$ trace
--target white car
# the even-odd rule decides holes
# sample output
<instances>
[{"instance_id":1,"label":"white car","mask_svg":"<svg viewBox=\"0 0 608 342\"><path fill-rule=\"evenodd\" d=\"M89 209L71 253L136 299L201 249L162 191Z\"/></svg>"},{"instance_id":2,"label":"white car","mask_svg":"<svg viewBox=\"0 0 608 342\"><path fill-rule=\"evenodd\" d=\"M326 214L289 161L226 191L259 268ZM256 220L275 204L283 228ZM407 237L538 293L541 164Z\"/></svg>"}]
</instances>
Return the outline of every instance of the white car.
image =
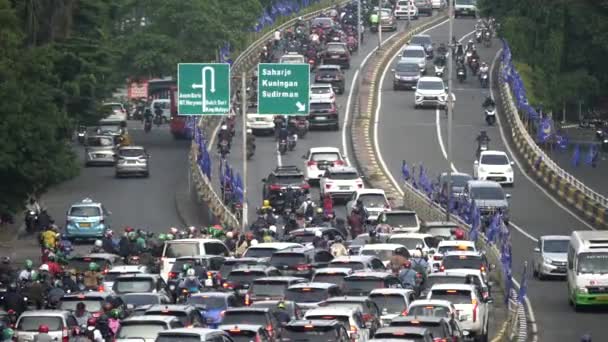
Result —
<instances>
[{"instance_id":1,"label":"white car","mask_svg":"<svg viewBox=\"0 0 608 342\"><path fill-rule=\"evenodd\" d=\"M274 134L275 130L274 116L270 115L262 114L252 114L248 113L247 118L246 125L247 129L252 129L252 134L259 134L263 133L268 134Z\"/></svg>"},{"instance_id":2,"label":"white car","mask_svg":"<svg viewBox=\"0 0 608 342\"><path fill-rule=\"evenodd\" d=\"M320 192L322 199L326 194L334 198L350 198L355 190L364 188L364 183L356 168L349 166L336 166L328 168L320 179Z\"/></svg>"},{"instance_id":3,"label":"white car","mask_svg":"<svg viewBox=\"0 0 608 342\"><path fill-rule=\"evenodd\" d=\"M484 300L480 295L475 285L465 284L438 284L432 286L426 299L433 299L437 298L449 300L455 307L459 314L458 319L463 330L469 332L469 336L473 336L478 340L487 340L488 329L489 325L489 304L493 300L489 297Z\"/></svg>"},{"instance_id":4,"label":"white car","mask_svg":"<svg viewBox=\"0 0 608 342\"><path fill-rule=\"evenodd\" d=\"M447 300L443 299L419 299L410 303L404 316L423 316L442 317L448 319L452 318L457 319L458 317L458 313L454 304Z\"/></svg>"},{"instance_id":5,"label":"white car","mask_svg":"<svg viewBox=\"0 0 608 342\"><path fill-rule=\"evenodd\" d=\"M568 273L566 272L567 260L567 251L570 240L570 236L564 235L545 235L540 237L534 250L532 267L534 276L539 279L543 279L547 276L564 276Z\"/></svg>"},{"instance_id":6,"label":"white car","mask_svg":"<svg viewBox=\"0 0 608 342\"><path fill-rule=\"evenodd\" d=\"M447 7L447 1L445 0L432 0L432 8L435 9L442 9L446 7Z\"/></svg>"},{"instance_id":7,"label":"white car","mask_svg":"<svg viewBox=\"0 0 608 342\"><path fill-rule=\"evenodd\" d=\"M449 252L456 251L469 251L476 252L477 250L474 242L465 240L443 240L438 243L437 250L433 256L431 262L433 271L438 271L441 265L442 260L444 255Z\"/></svg>"},{"instance_id":8,"label":"white car","mask_svg":"<svg viewBox=\"0 0 608 342\"><path fill-rule=\"evenodd\" d=\"M336 98L336 95L331 84L329 83L313 83L310 88L310 100L312 101L335 102Z\"/></svg>"},{"instance_id":9,"label":"white car","mask_svg":"<svg viewBox=\"0 0 608 342\"><path fill-rule=\"evenodd\" d=\"M112 289L115 279L120 276L124 275L135 274L144 274L149 273L148 267L143 265L122 265L120 266L114 266L104 275L103 280L103 285L105 289Z\"/></svg>"},{"instance_id":10,"label":"white car","mask_svg":"<svg viewBox=\"0 0 608 342\"><path fill-rule=\"evenodd\" d=\"M505 152L490 150L481 152L479 159L474 162L473 169L473 177L478 180L494 181L500 184L507 185L513 185L514 181L514 172L512 166L514 164L509 158Z\"/></svg>"},{"instance_id":11,"label":"white car","mask_svg":"<svg viewBox=\"0 0 608 342\"><path fill-rule=\"evenodd\" d=\"M355 208L358 200L362 201L364 207L367 212L368 220L372 221L376 221L381 213L388 211L391 211L391 205L383 189L356 189L346 207L349 213Z\"/></svg>"},{"instance_id":12,"label":"white car","mask_svg":"<svg viewBox=\"0 0 608 342\"><path fill-rule=\"evenodd\" d=\"M394 243L402 245L412 254L418 247L421 247L423 254L428 255L429 253L433 255L436 250L435 246L437 245L437 238L429 234L419 233L397 233L390 236L388 243Z\"/></svg>"},{"instance_id":13,"label":"white car","mask_svg":"<svg viewBox=\"0 0 608 342\"><path fill-rule=\"evenodd\" d=\"M319 308L310 310L306 312L303 319L306 320L336 320L345 323L345 325L350 327L349 332L349 337L352 342L366 342L370 337L370 330L365 326L361 311L354 308L334 308Z\"/></svg>"},{"instance_id":14,"label":"white car","mask_svg":"<svg viewBox=\"0 0 608 342\"><path fill-rule=\"evenodd\" d=\"M390 258L398 252L403 252L406 256L409 253L405 247L401 244L389 243L377 243L373 244L367 244L362 247L359 252L360 255L366 255L375 256L379 258L383 263L387 268L390 262Z\"/></svg>"},{"instance_id":15,"label":"white car","mask_svg":"<svg viewBox=\"0 0 608 342\"><path fill-rule=\"evenodd\" d=\"M302 157L306 160L304 175L309 180L319 180L325 173L328 168L332 166L342 166L346 164L339 149L334 147L318 147L314 148L310 148L306 155Z\"/></svg>"},{"instance_id":16,"label":"white car","mask_svg":"<svg viewBox=\"0 0 608 342\"><path fill-rule=\"evenodd\" d=\"M109 103L103 103L102 107L105 112L109 114L105 119L108 121L125 122L127 121L127 113L125 108L122 103L114 102Z\"/></svg>"},{"instance_id":17,"label":"white car","mask_svg":"<svg viewBox=\"0 0 608 342\"><path fill-rule=\"evenodd\" d=\"M401 0L396 4L394 14L397 19L407 19L408 17L408 11L410 19L417 19L419 14L418 13L418 9L411 0ZM408 4L409 2L409 6L408 8Z\"/></svg>"},{"instance_id":18,"label":"white car","mask_svg":"<svg viewBox=\"0 0 608 342\"><path fill-rule=\"evenodd\" d=\"M409 307L410 303L414 301L415 295L414 291L410 289L386 288L379 288L371 291L368 298L375 303L380 311L381 315L380 319L383 326L388 326L394 318L402 315L406 312L406 308Z\"/></svg>"},{"instance_id":19,"label":"white car","mask_svg":"<svg viewBox=\"0 0 608 342\"><path fill-rule=\"evenodd\" d=\"M415 108L418 108L426 106L431 106L443 108L446 104L447 98L447 90L442 78L433 76L420 77L416 86L415 95Z\"/></svg>"},{"instance_id":20,"label":"white car","mask_svg":"<svg viewBox=\"0 0 608 342\"><path fill-rule=\"evenodd\" d=\"M306 64L306 60L304 56L293 52L290 52L280 57L279 62L279 63L292 64Z\"/></svg>"}]
</instances>

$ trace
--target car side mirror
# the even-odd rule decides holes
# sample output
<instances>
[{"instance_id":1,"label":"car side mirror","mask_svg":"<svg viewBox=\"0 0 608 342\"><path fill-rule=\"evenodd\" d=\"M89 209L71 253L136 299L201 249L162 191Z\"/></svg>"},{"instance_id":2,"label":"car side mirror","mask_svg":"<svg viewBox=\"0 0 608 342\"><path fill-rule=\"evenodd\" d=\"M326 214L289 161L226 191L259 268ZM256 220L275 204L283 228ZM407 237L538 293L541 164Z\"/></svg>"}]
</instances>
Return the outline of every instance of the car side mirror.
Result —
<instances>
[{"instance_id":1,"label":"car side mirror","mask_svg":"<svg viewBox=\"0 0 608 342\"><path fill-rule=\"evenodd\" d=\"M494 264L490 264L489 267L490 271L492 271L496 269L496 265Z\"/></svg>"},{"instance_id":2,"label":"car side mirror","mask_svg":"<svg viewBox=\"0 0 608 342\"><path fill-rule=\"evenodd\" d=\"M132 310L136 307L132 304L127 304L126 306L127 310Z\"/></svg>"},{"instance_id":3,"label":"car side mirror","mask_svg":"<svg viewBox=\"0 0 608 342\"><path fill-rule=\"evenodd\" d=\"M470 332L468 330L464 330L463 332L462 330L462 334L464 337L468 337L470 334Z\"/></svg>"},{"instance_id":4,"label":"car side mirror","mask_svg":"<svg viewBox=\"0 0 608 342\"><path fill-rule=\"evenodd\" d=\"M510 165L514 165L515 164L514 161L510 161Z\"/></svg>"},{"instance_id":5,"label":"car side mirror","mask_svg":"<svg viewBox=\"0 0 608 342\"><path fill-rule=\"evenodd\" d=\"M536 253L540 253L540 248L536 247L534 249L535 254Z\"/></svg>"},{"instance_id":6,"label":"car side mirror","mask_svg":"<svg viewBox=\"0 0 608 342\"><path fill-rule=\"evenodd\" d=\"M266 178L264 178L260 181L264 183L266 182Z\"/></svg>"},{"instance_id":7,"label":"car side mirror","mask_svg":"<svg viewBox=\"0 0 608 342\"><path fill-rule=\"evenodd\" d=\"M478 166L479 165L479 161L477 160L475 160L474 163L475 166Z\"/></svg>"},{"instance_id":8,"label":"car side mirror","mask_svg":"<svg viewBox=\"0 0 608 342\"><path fill-rule=\"evenodd\" d=\"M508 199L510 199L512 197L511 194L507 194L504 196Z\"/></svg>"}]
</instances>

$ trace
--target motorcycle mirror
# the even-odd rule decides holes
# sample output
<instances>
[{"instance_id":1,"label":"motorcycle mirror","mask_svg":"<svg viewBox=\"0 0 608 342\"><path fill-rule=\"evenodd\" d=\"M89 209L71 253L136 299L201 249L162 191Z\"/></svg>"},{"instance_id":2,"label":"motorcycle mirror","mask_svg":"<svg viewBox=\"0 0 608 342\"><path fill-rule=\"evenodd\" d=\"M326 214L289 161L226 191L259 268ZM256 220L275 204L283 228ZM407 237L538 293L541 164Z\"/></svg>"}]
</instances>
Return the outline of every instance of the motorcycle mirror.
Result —
<instances>
[{"instance_id":1,"label":"motorcycle mirror","mask_svg":"<svg viewBox=\"0 0 608 342\"><path fill-rule=\"evenodd\" d=\"M509 199L513 196L511 194L507 194L504 196L508 199Z\"/></svg>"},{"instance_id":2,"label":"motorcycle mirror","mask_svg":"<svg viewBox=\"0 0 608 342\"><path fill-rule=\"evenodd\" d=\"M266 178L263 178L261 181L264 183L265 181L266 183Z\"/></svg>"}]
</instances>

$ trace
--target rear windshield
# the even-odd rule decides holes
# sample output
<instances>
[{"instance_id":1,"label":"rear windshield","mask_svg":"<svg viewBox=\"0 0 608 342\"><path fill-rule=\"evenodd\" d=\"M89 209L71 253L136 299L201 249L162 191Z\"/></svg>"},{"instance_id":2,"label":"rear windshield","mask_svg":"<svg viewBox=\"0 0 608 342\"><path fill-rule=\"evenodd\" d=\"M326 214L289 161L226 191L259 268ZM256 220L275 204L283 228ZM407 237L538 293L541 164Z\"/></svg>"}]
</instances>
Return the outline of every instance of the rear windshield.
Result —
<instances>
[{"instance_id":1,"label":"rear windshield","mask_svg":"<svg viewBox=\"0 0 608 342\"><path fill-rule=\"evenodd\" d=\"M294 266L300 264L306 263L306 258L304 254L298 253L281 253L279 254L275 254L271 257L270 262L271 265L276 267L289 266Z\"/></svg>"},{"instance_id":2,"label":"rear windshield","mask_svg":"<svg viewBox=\"0 0 608 342\"><path fill-rule=\"evenodd\" d=\"M439 338L446 337L442 325L438 322L422 322L418 321L417 323L413 323L412 321L401 321L394 325L397 326L408 326L424 328L428 329L434 337Z\"/></svg>"},{"instance_id":3,"label":"rear windshield","mask_svg":"<svg viewBox=\"0 0 608 342\"><path fill-rule=\"evenodd\" d=\"M120 104L105 104L103 105L104 109L105 109L113 111L122 111L122 105Z\"/></svg>"},{"instance_id":4,"label":"rear windshield","mask_svg":"<svg viewBox=\"0 0 608 342\"><path fill-rule=\"evenodd\" d=\"M281 63L303 63L304 61L304 57L300 55L301 56L282 56L281 59Z\"/></svg>"},{"instance_id":5,"label":"rear windshield","mask_svg":"<svg viewBox=\"0 0 608 342\"><path fill-rule=\"evenodd\" d=\"M466 277L464 276L460 276L451 275L447 276L429 276L425 281L425 287L430 288L434 285L439 284L462 284L466 283Z\"/></svg>"},{"instance_id":6,"label":"rear windshield","mask_svg":"<svg viewBox=\"0 0 608 342\"><path fill-rule=\"evenodd\" d=\"M140 272L108 272L108 273L104 275L103 280L107 282L112 282L116 280L119 277L124 275L137 274L142 273Z\"/></svg>"},{"instance_id":7,"label":"rear windshield","mask_svg":"<svg viewBox=\"0 0 608 342\"><path fill-rule=\"evenodd\" d=\"M402 56L405 58L422 58L426 57L426 55L424 51L420 49L406 49L405 51L404 49Z\"/></svg>"},{"instance_id":8,"label":"rear windshield","mask_svg":"<svg viewBox=\"0 0 608 342\"><path fill-rule=\"evenodd\" d=\"M121 297L125 304L131 304L136 307L146 305L151 305L160 304L160 298L155 294L129 294Z\"/></svg>"},{"instance_id":9,"label":"rear windshield","mask_svg":"<svg viewBox=\"0 0 608 342\"><path fill-rule=\"evenodd\" d=\"M254 341L257 334L257 332L248 330L237 330L239 331L230 330L229 333L232 338L233 342L247 342Z\"/></svg>"},{"instance_id":10,"label":"rear windshield","mask_svg":"<svg viewBox=\"0 0 608 342\"><path fill-rule=\"evenodd\" d=\"M486 165L506 165L509 163L507 157L504 155L499 155L487 154L482 156L481 161L480 163Z\"/></svg>"},{"instance_id":11,"label":"rear windshield","mask_svg":"<svg viewBox=\"0 0 608 342\"><path fill-rule=\"evenodd\" d=\"M155 290L154 285L154 281L151 279L117 279L114 284L114 291L119 293L134 292L140 293L143 292L151 292Z\"/></svg>"},{"instance_id":12,"label":"rear windshield","mask_svg":"<svg viewBox=\"0 0 608 342\"><path fill-rule=\"evenodd\" d=\"M199 243L175 242L168 242L165 250L164 257L171 258L176 258L188 256L198 255L202 254L200 252Z\"/></svg>"},{"instance_id":13,"label":"rear windshield","mask_svg":"<svg viewBox=\"0 0 608 342\"><path fill-rule=\"evenodd\" d=\"M299 303L315 303L320 302L328 298L328 292L326 289L312 288L297 288L295 289L288 289L286 292L285 299Z\"/></svg>"},{"instance_id":14,"label":"rear windshield","mask_svg":"<svg viewBox=\"0 0 608 342\"><path fill-rule=\"evenodd\" d=\"M312 281L314 282L329 283L337 285L341 287L343 286L344 280L345 275L337 273L333 274L325 273L321 273L323 274L318 274L313 277Z\"/></svg>"},{"instance_id":15,"label":"rear windshield","mask_svg":"<svg viewBox=\"0 0 608 342\"><path fill-rule=\"evenodd\" d=\"M70 211L69 216L80 217L96 217L101 216L99 207L87 206L75 206L70 209Z\"/></svg>"},{"instance_id":16,"label":"rear windshield","mask_svg":"<svg viewBox=\"0 0 608 342\"><path fill-rule=\"evenodd\" d=\"M295 242L300 243L309 243L313 242L314 238L314 233L310 232L293 232L288 235L294 236L296 238Z\"/></svg>"},{"instance_id":17,"label":"rear windshield","mask_svg":"<svg viewBox=\"0 0 608 342\"><path fill-rule=\"evenodd\" d=\"M380 279L368 278L350 278L344 280L343 289L345 293L356 295L366 294L377 288L385 288L384 281Z\"/></svg>"},{"instance_id":18,"label":"rear windshield","mask_svg":"<svg viewBox=\"0 0 608 342\"><path fill-rule=\"evenodd\" d=\"M471 291L467 290L432 290L430 297L432 299L445 300L450 301L453 305L462 304L471 304L472 300L471 295Z\"/></svg>"},{"instance_id":19,"label":"rear windshield","mask_svg":"<svg viewBox=\"0 0 608 342\"><path fill-rule=\"evenodd\" d=\"M376 208L383 207L386 203L386 201L384 195L380 194L362 194L364 195L360 195L358 199L362 201L364 207L372 208Z\"/></svg>"},{"instance_id":20,"label":"rear windshield","mask_svg":"<svg viewBox=\"0 0 608 342\"><path fill-rule=\"evenodd\" d=\"M390 243L400 244L404 246L406 249L411 250L415 249L419 245L424 246L424 242L421 238L411 237L391 237L389 240Z\"/></svg>"},{"instance_id":21,"label":"rear windshield","mask_svg":"<svg viewBox=\"0 0 608 342\"><path fill-rule=\"evenodd\" d=\"M276 248L253 247L249 247L243 256L245 257L256 258L267 258L272 256L277 250Z\"/></svg>"},{"instance_id":22,"label":"rear windshield","mask_svg":"<svg viewBox=\"0 0 608 342\"><path fill-rule=\"evenodd\" d=\"M384 216L386 217L385 223L391 226L396 227L418 227L418 222L415 213L411 213L403 214L405 213L397 214L392 214L388 213Z\"/></svg>"},{"instance_id":23,"label":"rear windshield","mask_svg":"<svg viewBox=\"0 0 608 342\"><path fill-rule=\"evenodd\" d=\"M277 175L276 180L277 178L277 183L282 184L297 184L302 182L304 178L302 175Z\"/></svg>"},{"instance_id":24,"label":"rear windshield","mask_svg":"<svg viewBox=\"0 0 608 342\"><path fill-rule=\"evenodd\" d=\"M240 266L243 265L253 265L257 264L257 261L253 260L242 261L240 260L226 260L222 265L219 270L219 274L226 275L230 273L230 271L238 265Z\"/></svg>"},{"instance_id":25,"label":"rear windshield","mask_svg":"<svg viewBox=\"0 0 608 342\"><path fill-rule=\"evenodd\" d=\"M329 87L313 87L315 88L311 88L311 93L314 94L330 94L331 92L331 88Z\"/></svg>"},{"instance_id":26,"label":"rear windshield","mask_svg":"<svg viewBox=\"0 0 608 342\"><path fill-rule=\"evenodd\" d=\"M323 161L333 162L339 160L340 160L340 155L337 153L313 153L311 157L312 162L313 161L318 161L316 162Z\"/></svg>"},{"instance_id":27,"label":"rear windshield","mask_svg":"<svg viewBox=\"0 0 608 342\"><path fill-rule=\"evenodd\" d=\"M101 270L110 267L110 263L106 260L101 258L81 257L78 257L68 261L67 269L74 269L78 271L83 271L88 270L89 264L93 262L100 266Z\"/></svg>"},{"instance_id":28,"label":"rear windshield","mask_svg":"<svg viewBox=\"0 0 608 342\"><path fill-rule=\"evenodd\" d=\"M117 333L116 339L143 338L144 339L155 339L159 332L167 329L166 323L160 322L139 322L135 323L123 322Z\"/></svg>"},{"instance_id":29,"label":"rear windshield","mask_svg":"<svg viewBox=\"0 0 608 342\"><path fill-rule=\"evenodd\" d=\"M204 306L206 310L210 310L223 309L227 307L227 303L225 297L213 296L208 296L205 295L201 296L192 296L187 299L187 304L200 305Z\"/></svg>"},{"instance_id":30,"label":"rear windshield","mask_svg":"<svg viewBox=\"0 0 608 342\"><path fill-rule=\"evenodd\" d=\"M22 331L33 331L37 332L40 325L47 325L50 331L57 331L62 330L63 326L62 318L54 316L29 316L27 317L21 317L17 326L17 330Z\"/></svg>"},{"instance_id":31,"label":"rear windshield","mask_svg":"<svg viewBox=\"0 0 608 342\"><path fill-rule=\"evenodd\" d=\"M165 334L161 335L158 335L158 336L155 341L156 342L200 342L200 338L201 337L197 336L178 334Z\"/></svg>"},{"instance_id":32,"label":"rear windshield","mask_svg":"<svg viewBox=\"0 0 608 342\"><path fill-rule=\"evenodd\" d=\"M110 147L114 145L114 141L112 137L88 137L87 140L86 144L87 146L96 147Z\"/></svg>"},{"instance_id":33,"label":"rear windshield","mask_svg":"<svg viewBox=\"0 0 608 342\"><path fill-rule=\"evenodd\" d=\"M451 232L454 227L432 227L424 229L424 232L431 235L436 236L449 237L451 236Z\"/></svg>"},{"instance_id":34,"label":"rear windshield","mask_svg":"<svg viewBox=\"0 0 608 342\"><path fill-rule=\"evenodd\" d=\"M414 306L409 309L406 316L423 316L442 317L447 318L450 316L450 312L447 307L430 305L417 305L419 306Z\"/></svg>"},{"instance_id":35,"label":"rear windshield","mask_svg":"<svg viewBox=\"0 0 608 342\"><path fill-rule=\"evenodd\" d=\"M289 326L285 328L282 338L284 340L296 342L334 342L338 340L338 336L336 328L332 326Z\"/></svg>"},{"instance_id":36,"label":"rear windshield","mask_svg":"<svg viewBox=\"0 0 608 342\"><path fill-rule=\"evenodd\" d=\"M361 262L351 261L333 261L329 263L329 267L349 268L350 269L354 271L359 270L363 270L365 265Z\"/></svg>"},{"instance_id":37,"label":"rear windshield","mask_svg":"<svg viewBox=\"0 0 608 342\"><path fill-rule=\"evenodd\" d=\"M390 294L373 294L368 297L378 306L381 313L395 314L404 312L407 308L407 303L402 295Z\"/></svg>"},{"instance_id":38,"label":"rear windshield","mask_svg":"<svg viewBox=\"0 0 608 342\"><path fill-rule=\"evenodd\" d=\"M483 265L482 258L471 256L452 255L444 257L442 264L446 269L464 268L465 269L480 269Z\"/></svg>"},{"instance_id":39,"label":"rear windshield","mask_svg":"<svg viewBox=\"0 0 608 342\"><path fill-rule=\"evenodd\" d=\"M332 109L333 105L330 103L310 103L310 106L311 110L328 110Z\"/></svg>"},{"instance_id":40,"label":"rear windshield","mask_svg":"<svg viewBox=\"0 0 608 342\"><path fill-rule=\"evenodd\" d=\"M228 275L227 279L231 282L242 284L251 284L255 279L266 276L265 272L259 271L236 270L234 270Z\"/></svg>"},{"instance_id":41,"label":"rear windshield","mask_svg":"<svg viewBox=\"0 0 608 342\"><path fill-rule=\"evenodd\" d=\"M317 70L316 75L317 78L324 78L329 77L334 78L338 76L339 75L339 71L336 69L319 69L321 70Z\"/></svg>"},{"instance_id":42,"label":"rear windshield","mask_svg":"<svg viewBox=\"0 0 608 342\"><path fill-rule=\"evenodd\" d=\"M354 180L359 178L359 175L355 172L336 172L334 173L330 173L329 177L330 179L339 180Z\"/></svg>"},{"instance_id":43,"label":"rear windshield","mask_svg":"<svg viewBox=\"0 0 608 342\"><path fill-rule=\"evenodd\" d=\"M432 42L431 37L427 36L413 36L410 42L411 45L428 45L432 44ZM426 2L425 0L419 1L421 0L416 0L416 3L420 3L420 2L424 3Z\"/></svg>"},{"instance_id":44,"label":"rear windshield","mask_svg":"<svg viewBox=\"0 0 608 342\"><path fill-rule=\"evenodd\" d=\"M143 149L122 149L118 151L119 156L124 157L137 157L145 155L145 153Z\"/></svg>"},{"instance_id":45,"label":"rear windshield","mask_svg":"<svg viewBox=\"0 0 608 342\"><path fill-rule=\"evenodd\" d=\"M328 44L327 47L327 51L330 52L342 53L346 51L345 47L341 45L337 44Z\"/></svg>"},{"instance_id":46,"label":"rear windshield","mask_svg":"<svg viewBox=\"0 0 608 342\"><path fill-rule=\"evenodd\" d=\"M349 316L335 315L305 315L305 319L308 320L336 320L340 322L345 326L350 326L350 323Z\"/></svg>"},{"instance_id":47,"label":"rear windshield","mask_svg":"<svg viewBox=\"0 0 608 342\"><path fill-rule=\"evenodd\" d=\"M267 313L263 311L226 311L221 324L228 325L247 324L267 326L269 322L268 321Z\"/></svg>"},{"instance_id":48,"label":"rear windshield","mask_svg":"<svg viewBox=\"0 0 608 342\"><path fill-rule=\"evenodd\" d=\"M257 296L265 296L270 297L283 296L288 286L286 282L280 281L255 281L252 285L252 293Z\"/></svg>"},{"instance_id":49,"label":"rear windshield","mask_svg":"<svg viewBox=\"0 0 608 342\"><path fill-rule=\"evenodd\" d=\"M74 298L65 298L61 299L61 302L58 309L64 310L75 311L78 303L84 303L85 307L88 312L97 312L102 311L102 306L104 302L103 298L93 298L89 297L84 299Z\"/></svg>"}]
</instances>

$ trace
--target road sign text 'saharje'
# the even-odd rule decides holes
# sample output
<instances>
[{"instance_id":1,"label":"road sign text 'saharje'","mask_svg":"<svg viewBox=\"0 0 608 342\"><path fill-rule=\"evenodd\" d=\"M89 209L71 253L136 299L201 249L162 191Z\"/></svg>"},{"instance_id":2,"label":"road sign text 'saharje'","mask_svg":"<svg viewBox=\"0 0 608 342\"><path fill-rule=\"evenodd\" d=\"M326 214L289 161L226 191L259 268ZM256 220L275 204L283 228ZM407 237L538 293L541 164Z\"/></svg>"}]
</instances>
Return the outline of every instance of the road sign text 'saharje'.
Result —
<instances>
[{"instance_id":1,"label":"road sign text 'saharje'","mask_svg":"<svg viewBox=\"0 0 608 342\"><path fill-rule=\"evenodd\" d=\"M258 65L258 113L263 114L286 115L309 115L310 69L310 64L262 63Z\"/></svg>"},{"instance_id":2,"label":"road sign text 'saharje'","mask_svg":"<svg viewBox=\"0 0 608 342\"><path fill-rule=\"evenodd\" d=\"M178 63L178 115L224 115L230 113L230 65L226 63Z\"/></svg>"}]
</instances>

